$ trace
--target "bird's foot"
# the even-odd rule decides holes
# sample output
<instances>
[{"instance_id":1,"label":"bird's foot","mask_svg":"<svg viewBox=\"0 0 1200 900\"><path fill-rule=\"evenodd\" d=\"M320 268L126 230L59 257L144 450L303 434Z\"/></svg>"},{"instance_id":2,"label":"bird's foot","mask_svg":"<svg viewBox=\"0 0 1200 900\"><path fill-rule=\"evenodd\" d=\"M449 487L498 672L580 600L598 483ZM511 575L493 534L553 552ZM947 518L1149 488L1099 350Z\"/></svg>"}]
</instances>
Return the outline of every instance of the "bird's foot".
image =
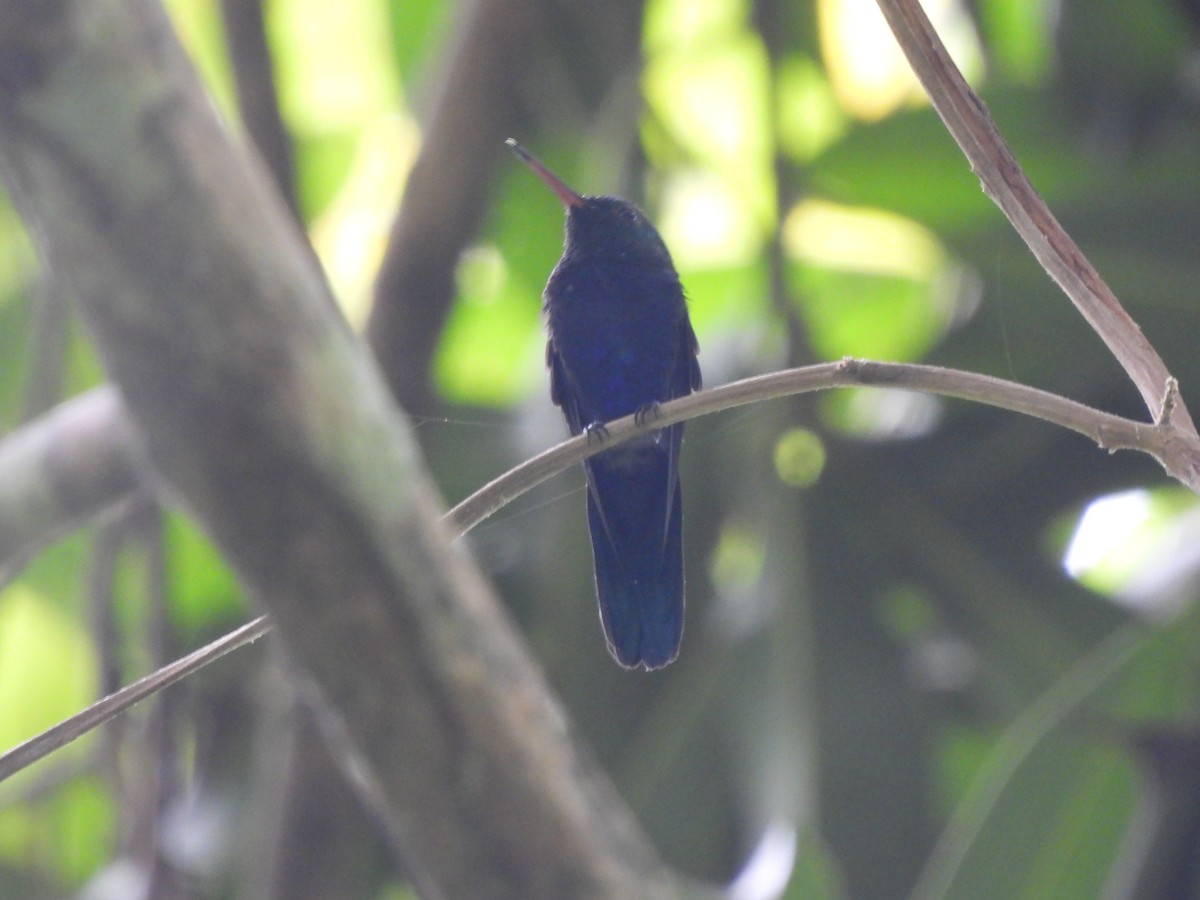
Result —
<instances>
[{"instance_id":1,"label":"bird's foot","mask_svg":"<svg viewBox=\"0 0 1200 900\"><path fill-rule=\"evenodd\" d=\"M587 437L587 442L590 446L594 441L601 443L608 437L609 431L604 422L597 421L589 424L584 428L584 433Z\"/></svg>"},{"instance_id":2,"label":"bird's foot","mask_svg":"<svg viewBox=\"0 0 1200 900\"><path fill-rule=\"evenodd\" d=\"M652 420L657 419L660 415L660 407L658 402L651 402L640 407L634 411L634 420L636 425L643 425Z\"/></svg>"}]
</instances>

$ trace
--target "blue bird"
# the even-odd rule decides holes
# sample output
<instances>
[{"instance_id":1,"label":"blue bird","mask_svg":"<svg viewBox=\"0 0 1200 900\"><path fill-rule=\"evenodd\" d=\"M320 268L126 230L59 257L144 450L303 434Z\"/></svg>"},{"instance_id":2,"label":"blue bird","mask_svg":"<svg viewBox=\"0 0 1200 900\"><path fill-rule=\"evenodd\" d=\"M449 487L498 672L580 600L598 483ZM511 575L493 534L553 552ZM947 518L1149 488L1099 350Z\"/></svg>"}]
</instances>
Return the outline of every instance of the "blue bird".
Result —
<instances>
[{"instance_id":1,"label":"blue bird","mask_svg":"<svg viewBox=\"0 0 1200 900\"><path fill-rule=\"evenodd\" d=\"M553 402L561 408L572 434L603 431L604 423L632 413L652 417L658 404L701 388L697 341L689 319L683 289L666 246L655 228L633 204L614 197L583 196L573 191L515 140L506 143L560 198L567 210L565 248L548 281L543 296L548 328L547 358ZM623 667L653 670L673 662L680 650L684 613L681 492L678 465L684 426L678 423L597 454L586 461L587 507L601 620L611 654Z\"/></svg>"}]
</instances>

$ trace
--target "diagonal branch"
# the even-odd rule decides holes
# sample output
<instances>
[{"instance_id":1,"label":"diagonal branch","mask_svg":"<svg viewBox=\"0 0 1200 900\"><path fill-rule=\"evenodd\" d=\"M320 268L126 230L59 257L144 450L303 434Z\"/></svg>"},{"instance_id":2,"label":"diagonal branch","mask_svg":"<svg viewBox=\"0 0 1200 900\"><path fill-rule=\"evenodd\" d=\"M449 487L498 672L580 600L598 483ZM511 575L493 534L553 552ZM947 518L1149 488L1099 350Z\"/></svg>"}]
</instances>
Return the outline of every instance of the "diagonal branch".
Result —
<instances>
[{"instance_id":1,"label":"diagonal branch","mask_svg":"<svg viewBox=\"0 0 1200 900\"><path fill-rule=\"evenodd\" d=\"M295 165L292 141L282 117L267 33L264 0L221 0L221 19L237 93L239 110L243 125L290 209L299 221L303 221L295 188Z\"/></svg>"},{"instance_id":2,"label":"diagonal branch","mask_svg":"<svg viewBox=\"0 0 1200 900\"><path fill-rule=\"evenodd\" d=\"M1042 265L1108 347L1134 383L1151 414L1157 414L1171 378L1166 365L1104 281L1039 196L998 131L982 101L966 83L917 0L877 0L883 14L946 127L962 149L987 194L993 199ZM1195 437L1197 432L1181 399L1175 407L1175 425L1182 436ZM1196 480L1186 481L1195 489Z\"/></svg>"},{"instance_id":3,"label":"diagonal branch","mask_svg":"<svg viewBox=\"0 0 1200 900\"><path fill-rule=\"evenodd\" d=\"M79 713L61 722L44 732L4 753L0 758L0 782L103 724L143 700L176 683L232 651L253 642L271 630L267 616L259 616L207 645L172 662L97 701Z\"/></svg>"},{"instance_id":4,"label":"diagonal branch","mask_svg":"<svg viewBox=\"0 0 1200 900\"><path fill-rule=\"evenodd\" d=\"M534 0L478 0L463 5L454 20L454 34L438 72L421 147L409 177L374 287L375 296L365 333L395 398L410 412L430 405L429 373L438 338L449 315L455 293L455 267L461 251L479 227L498 154L494 152L518 115L514 86L529 58L545 13Z\"/></svg>"}]
</instances>

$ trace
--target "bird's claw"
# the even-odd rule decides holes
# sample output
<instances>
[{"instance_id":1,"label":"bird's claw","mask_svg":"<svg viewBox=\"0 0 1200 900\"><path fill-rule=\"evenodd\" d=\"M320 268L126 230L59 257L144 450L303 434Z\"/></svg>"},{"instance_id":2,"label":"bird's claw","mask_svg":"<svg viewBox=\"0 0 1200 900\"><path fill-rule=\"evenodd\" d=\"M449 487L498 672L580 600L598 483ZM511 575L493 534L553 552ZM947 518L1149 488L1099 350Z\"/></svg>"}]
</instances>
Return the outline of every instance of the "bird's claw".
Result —
<instances>
[{"instance_id":1,"label":"bird's claw","mask_svg":"<svg viewBox=\"0 0 1200 900\"><path fill-rule=\"evenodd\" d=\"M602 422L596 421L585 426L584 430L589 446L594 441L602 443L609 436L609 431L606 425Z\"/></svg>"},{"instance_id":2,"label":"bird's claw","mask_svg":"<svg viewBox=\"0 0 1200 900\"><path fill-rule=\"evenodd\" d=\"M651 402L636 409L634 413L634 423L640 426L653 419L657 419L660 415L660 405L656 402Z\"/></svg>"}]
</instances>

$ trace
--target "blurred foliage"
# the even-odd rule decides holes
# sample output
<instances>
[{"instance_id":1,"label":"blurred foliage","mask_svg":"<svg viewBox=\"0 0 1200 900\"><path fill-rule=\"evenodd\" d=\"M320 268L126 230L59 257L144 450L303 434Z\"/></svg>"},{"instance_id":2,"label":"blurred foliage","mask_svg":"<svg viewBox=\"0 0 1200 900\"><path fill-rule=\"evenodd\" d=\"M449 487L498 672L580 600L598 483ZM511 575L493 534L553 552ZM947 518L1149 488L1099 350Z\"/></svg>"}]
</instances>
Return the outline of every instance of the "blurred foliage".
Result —
<instances>
[{"instance_id":1,"label":"blurred foliage","mask_svg":"<svg viewBox=\"0 0 1200 900\"><path fill-rule=\"evenodd\" d=\"M655 676L620 672L606 656L595 615L579 473L545 486L488 521L467 540L500 588L576 723L670 863L699 878L734 883L736 898L1170 898L1199 896L1200 776L1197 502L1141 457L1103 454L1075 436L989 409L890 392L863 391L767 404L690 423L684 455L690 620L680 661ZM868 0L650 0L645 9L640 103L622 107L618 89L605 115L628 120L629 147L578 121L564 90L539 92L541 132L519 136L579 191L631 195L660 223L688 291L707 383L848 354L959 366L1031 383L1116 412L1146 417L1122 373L1009 229L914 86ZM926 4L1030 176L1196 401L1200 200L1197 15L1185 0L1092 4L1076 0L951 0ZM123 865L152 846L197 897L239 896L238 879L270 860L281 799L266 788L271 733L286 729L262 646L219 664L117 725L0 786L0 897L119 896ZM298 195L317 251L352 322L362 322L392 216L422 137L421 122L461 7L440 2L272 0L266 14L282 109L296 150ZM33 559L0 594L0 743L9 747L79 708L116 673L125 682L249 615L235 578L191 522L172 513L147 533L115 514ZM475 244L461 250L456 301L435 358L443 409L414 423L445 494L452 501L565 433L547 395L538 295L561 247L561 207L520 165L503 165ZM10 208L0 208L0 421L7 432L40 409L36 397L73 395L103 377L81 330L51 277L39 278L29 243ZM236 101L217 2L172 0L167 4L219 107L236 122ZM1089 536L1088 563L1069 578L1061 562L1081 517L1095 499L1136 488L1145 502ZM410 896L386 867L361 866L359 848L328 863L367 873L372 897ZM589 36L546 29L557 54L572 55Z\"/></svg>"}]
</instances>

